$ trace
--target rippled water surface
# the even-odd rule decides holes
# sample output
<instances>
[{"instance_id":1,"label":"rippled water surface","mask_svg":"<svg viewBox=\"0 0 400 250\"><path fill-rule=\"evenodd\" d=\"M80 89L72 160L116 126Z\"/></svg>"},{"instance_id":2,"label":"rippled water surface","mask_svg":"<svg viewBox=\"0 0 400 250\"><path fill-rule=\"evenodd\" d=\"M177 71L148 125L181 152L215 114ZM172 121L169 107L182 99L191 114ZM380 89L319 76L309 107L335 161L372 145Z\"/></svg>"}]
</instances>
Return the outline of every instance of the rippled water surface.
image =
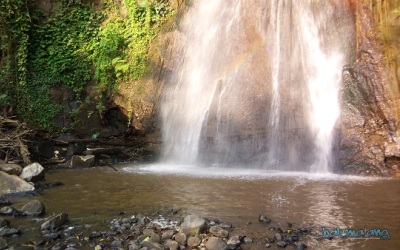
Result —
<instances>
[{"instance_id":1,"label":"rippled water surface","mask_svg":"<svg viewBox=\"0 0 400 250\"><path fill-rule=\"evenodd\" d=\"M59 170L49 171L46 176L46 181L61 181L66 185L43 191L38 198L46 205L47 215L62 212L68 213L71 225L91 224L95 227L107 226L105 221L122 212L128 214L149 213L168 208L182 208L183 213L193 213L209 218L219 219L233 224L238 232L261 239L267 235L272 236L267 226L258 222L258 214L264 214L285 228L288 221L296 225L313 224L316 231L321 235L321 227L332 229L338 227L345 229L388 229L391 240L384 240L368 238L340 238L317 240L313 238L304 238L311 249L400 249L400 181L393 179L351 177L335 175L313 175L302 173L268 172L260 170L227 169L211 167L205 168L182 166L154 165L125 165L118 168L118 172L110 168L102 168L71 170ZM18 208L31 198L27 197L14 198L14 205ZM31 230L25 230L23 238L37 233L37 226L32 226ZM14 218L13 225L22 226L27 220Z\"/></svg>"}]
</instances>

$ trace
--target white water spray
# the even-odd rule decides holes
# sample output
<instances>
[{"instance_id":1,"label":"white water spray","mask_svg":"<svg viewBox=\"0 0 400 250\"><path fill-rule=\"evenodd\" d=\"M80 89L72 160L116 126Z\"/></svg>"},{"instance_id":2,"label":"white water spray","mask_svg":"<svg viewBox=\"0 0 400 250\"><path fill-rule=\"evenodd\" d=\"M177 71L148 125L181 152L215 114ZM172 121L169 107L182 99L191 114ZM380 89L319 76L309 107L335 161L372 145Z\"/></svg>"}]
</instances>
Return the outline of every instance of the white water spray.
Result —
<instances>
[{"instance_id":1,"label":"white water spray","mask_svg":"<svg viewBox=\"0 0 400 250\"><path fill-rule=\"evenodd\" d=\"M331 172L332 145L334 140L334 127L339 114L338 94L341 78L341 70L346 56L341 52L347 39L330 33L343 28L344 21L337 21L350 18L343 4L317 0L269 1L256 0L251 2L236 0L205 0L195 1L182 23L182 32L186 40L175 53L182 53L181 60L173 67L176 72L170 80L162 102L162 111L164 150L164 161L183 164L216 164L224 166L245 166L269 169L321 172ZM327 20L332 22L329 27ZM338 15L342 19L335 19Z\"/></svg>"}]
</instances>

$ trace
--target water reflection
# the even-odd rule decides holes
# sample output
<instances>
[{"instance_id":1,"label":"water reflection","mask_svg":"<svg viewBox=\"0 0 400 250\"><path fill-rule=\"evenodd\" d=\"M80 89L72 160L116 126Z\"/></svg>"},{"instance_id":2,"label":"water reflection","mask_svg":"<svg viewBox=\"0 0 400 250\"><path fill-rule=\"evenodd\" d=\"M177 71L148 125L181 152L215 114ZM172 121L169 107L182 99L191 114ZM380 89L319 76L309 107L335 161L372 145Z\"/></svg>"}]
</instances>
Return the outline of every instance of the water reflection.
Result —
<instances>
[{"instance_id":1,"label":"water reflection","mask_svg":"<svg viewBox=\"0 0 400 250\"><path fill-rule=\"evenodd\" d=\"M129 172L117 172L107 169L60 170L49 172L46 177L47 181L62 181L65 185L57 188L46 190L38 197L46 206L47 215L66 211L70 216L72 225L88 223L94 225L102 225L108 219L117 215L122 211L127 214L150 213L166 208L181 208L184 213L194 213L204 217L218 219L232 223L242 235L255 235L262 239L270 232L267 225L258 222L258 214L264 214L285 229L288 221L297 226L312 223L319 234L321 225L331 229L338 227L360 229L384 228L388 229L392 237L390 241L348 238L344 239L322 240L307 237L307 243L311 249L393 249L400 244L399 212L400 206L400 180L358 178L339 176L323 176L280 173L266 173L260 170L251 172L228 171L224 177L222 170L215 169L218 175L213 175L210 169L196 169L201 175L195 176L191 173L179 174L179 167L175 173L171 170L168 174L163 174L164 169L160 167L150 166L151 171L143 166L131 166ZM18 208L31 198L21 197L14 201L14 205ZM15 218L12 224L18 226L28 222L23 219ZM27 231L22 237L31 237Z\"/></svg>"}]
</instances>

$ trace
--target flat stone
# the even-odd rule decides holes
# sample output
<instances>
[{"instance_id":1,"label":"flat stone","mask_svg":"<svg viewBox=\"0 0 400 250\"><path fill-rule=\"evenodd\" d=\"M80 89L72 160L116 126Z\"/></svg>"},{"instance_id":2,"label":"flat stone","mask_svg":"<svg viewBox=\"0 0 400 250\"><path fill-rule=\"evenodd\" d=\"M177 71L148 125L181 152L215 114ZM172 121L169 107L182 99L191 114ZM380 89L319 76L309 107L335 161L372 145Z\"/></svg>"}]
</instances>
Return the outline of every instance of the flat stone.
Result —
<instances>
[{"instance_id":1,"label":"flat stone","mask_svg":"<svg viewBox=\"0 0 400 250\"><path fill-rule=\"evenodd\" d=\"M21 175L20 173L20 178L24 179L25 181L32 182L36 182L41 180L44 178L45 174L44 168L38 163L33 163L23 168Z\"/></svg>"},{"instance_id":2,"label":"flat stone","mask_svg":"<svg viewBox=\"0 0 400 250\"><path fill-rule=\"evenodd\" d=\"M21 209L21 211L23 215L32 216L37 216L42 215L45 211L45 207L41 201L37 200L33 200L25 204Z\"/></svg>"},{"instance_id":3,"label":"flat stone","mask_svg":"<svg viewBox=\"0 0 400 250\"><path fill-rule=\"evenodd\" d=\"M226 243L221 240L223 239L216 237L210 237L205 245L206 249L209 250L230 250L230 249Z\"/></svg>"},{"instance_id":4,"label":"flat stone","mask_svg":"<svg viewBox=\"0 0 400 250\"><path fill-rule=\"evenodd\" d=\"M68 219L68 214L64 213L61 213L57 215L50 218L41 225L40 229L41 231L45 230L49 230L52 231L62 226Z\"/></svg>"},{"instance_id":5,"label":"flat stone","mask_svg":"<svg viewBox=\"0 0 400 250\"><path fill-rule=\"evenodd\" d=\"M22 167L16 164L0 164L0 171L2 171L10 175L14 175L18 176L20 175L22 171Z\"/></svg>"},{"instance_id":6,"label":"flat stone","mask_svg":"<svg viewBox=\"0 0 400 250\"><path fill-rule=\"evenodd\" d=\"M25 192L33 191L35 190L34 186L28 183L24 180L16 176L7 174L8 173L0 172L0 191L1 189L4 194L14 193Z\"/></svg>"},{"instance_id":7,"label":"flat stone","mask_svg":"<svg viewBox=\"0 0 400 250\"><path fill-rule=\"evenodd\" d=\"M71 167L90 168L94 166L95 162L95 156L93 155L75 155L73 156L72 156L70 164Z\"/></svg>"},{"instance_id":8,"label":"flat stone","mask_svg":"<svg viewBox=\"0 0 400 250\"><path fill-rule=\"evenodd\" d=\"M206 224L205 220L195 215L189 215L187 216L186 216L182 224L181 223L181 228L180 232L184 233L187 235L196 235L204 232L205 226L206 228Z\"/></svg>"}]
</instances>

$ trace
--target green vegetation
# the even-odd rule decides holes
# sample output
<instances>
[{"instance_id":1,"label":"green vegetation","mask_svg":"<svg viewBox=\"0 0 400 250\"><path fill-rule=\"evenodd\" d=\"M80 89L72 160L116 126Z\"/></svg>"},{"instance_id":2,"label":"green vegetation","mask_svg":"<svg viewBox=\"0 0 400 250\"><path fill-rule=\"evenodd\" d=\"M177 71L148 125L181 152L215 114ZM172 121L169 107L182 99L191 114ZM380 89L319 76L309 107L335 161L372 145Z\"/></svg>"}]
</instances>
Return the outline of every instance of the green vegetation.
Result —
<instances>
[{"instance_id":1,"label":"green vegetation","mask_svg":"<svg viewBox=\"0 0 400 250\"><path fill-rule=\"evenodd\" d=\"M129 83L143 76L146 72L148 51L150 43L163 23L171 16L172 10L167 1L157 0L122 0L118 1L108 0L102 1L101 5L84 4L79 0L72 1L68 0L59 0L49 13L43 13L35 7L33 0L7 0L0 3L0 46L1 51L0 64L0 105L4 102L16 107L19 116L30 123L51 129L53 120L62 110L62 106L53 101L49 91L53 89L60 89L66 86L76 95L77 99L83 99L85 87L90 83L96 83L95 93L98 110L104 109L104 104L114 93L120 83Z\"/></svg>"}]
</instances>

